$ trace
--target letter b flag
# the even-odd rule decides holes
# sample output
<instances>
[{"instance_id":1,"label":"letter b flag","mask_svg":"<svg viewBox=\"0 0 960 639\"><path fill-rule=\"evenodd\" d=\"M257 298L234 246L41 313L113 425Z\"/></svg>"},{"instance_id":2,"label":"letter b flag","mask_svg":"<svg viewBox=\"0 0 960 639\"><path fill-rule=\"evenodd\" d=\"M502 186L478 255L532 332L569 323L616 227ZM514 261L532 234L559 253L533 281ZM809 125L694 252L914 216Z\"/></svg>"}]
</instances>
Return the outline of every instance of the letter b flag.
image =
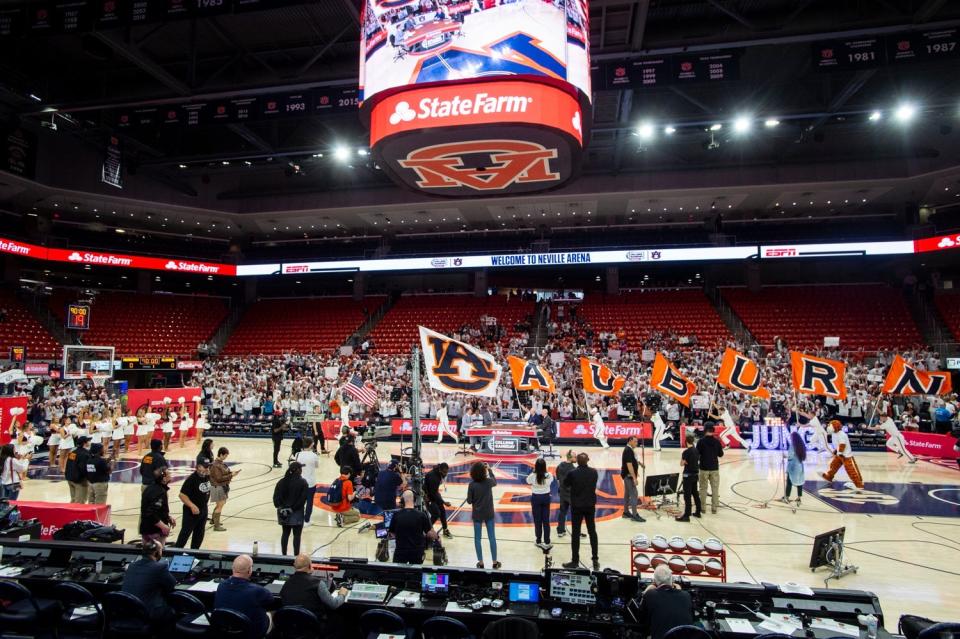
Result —
<instances>
[{"instance_id":1,"label":"letter b flag","mask_svg":"<svg viewBox=\"0 0 960 639\"><path fill-rule=\"evenodd\" d=\"M551 393L556 393L555 383L548 371L537 363L514 356L507 357L515 390L542 390Z\"/></svg>"},{"instance_id":2,"label":"letter b flag","mask_svg":"<svg viewBox=\"0 0 960 639\"><path fill-rule=\"evenodd\" d=\"M689 408L691 398L696 391L696 385L682 376L675 366L662 354L658 352L654 362L650 383L651 388L675 399Z\"/></svg>"},{"instance_id":3,"label":"letter b flag","mask_svg":"<svg viewBox=\"0 0 960 639\"><path fill-rule=\"evenodd\" d=\"M737 351L728 347L724 353L717 379L718 383L726 388L746 394L766 399L771 397L770 391L762 386L761 377L758 365L753 361Z\"/></svg>"},{"instance_id":4,"label":"letter b flag","mask_svg":"<svg viewBox=\"0 0 960 639\"><path fill-rule=\"evenodd\" d=\"M847 395L845 384L845 363L840 361L817 357L790 350L793 386L798 393L826 396L841 400L846 399Z\"/></svg>"}]
</instances>

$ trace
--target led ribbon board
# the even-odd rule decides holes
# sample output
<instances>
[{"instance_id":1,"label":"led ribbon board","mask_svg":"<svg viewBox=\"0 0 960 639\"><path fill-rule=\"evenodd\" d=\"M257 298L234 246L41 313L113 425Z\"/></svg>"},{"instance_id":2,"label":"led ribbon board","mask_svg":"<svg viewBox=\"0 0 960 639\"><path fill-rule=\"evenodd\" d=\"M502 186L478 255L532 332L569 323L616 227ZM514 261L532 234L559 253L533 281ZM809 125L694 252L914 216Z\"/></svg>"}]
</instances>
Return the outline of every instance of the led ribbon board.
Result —
<instances>
[{"instance_id":1,"label":"led ribbon board","mask_svg":"<svg viewBox=\"0 0 960 639\"><path fill-rule=\"evenodd\" d=\"M370 145L380 167L397 183L418 191L446 197L499 196L547 190L561 185L577 174L589 118L590 77L587 0L548 2L541 0L467 0L442 3L417 0L364 0L361 16L360 78L361 114L370 127Z\"/></svg>"}]
</instances>

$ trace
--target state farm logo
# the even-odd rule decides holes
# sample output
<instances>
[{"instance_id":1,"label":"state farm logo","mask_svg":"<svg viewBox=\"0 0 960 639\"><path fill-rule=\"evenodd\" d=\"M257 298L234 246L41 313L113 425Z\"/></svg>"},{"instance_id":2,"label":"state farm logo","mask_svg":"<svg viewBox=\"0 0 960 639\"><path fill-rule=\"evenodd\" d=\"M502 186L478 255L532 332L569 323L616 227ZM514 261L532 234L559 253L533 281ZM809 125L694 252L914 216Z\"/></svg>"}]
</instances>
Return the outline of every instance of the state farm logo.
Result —
<instances>
[{"instance_id":1,"label":"state farm logo","mask_svg":"<svg viewBox=\"0 0 960 639\"><path fill-rule=\"evenodd\" d=\"M309 273L309 266L305 264L296 264L292 265L283 265L283 272L286 274Z\"/></svg>"},{"instance_id":2,"label":"state farm logo","mask_svg":"<svg viewBox=\"0 0 960 639\"><path fill-rule=\"evenodd\" d=\"M517 140L480 140L468 142L456 142L425 147L411 152L397 163L402 167L414 170L418 176L417 186L424 189L466 188L478 191L499 191L516 184L556 182L560 180L560 174L551 171L549 161L558 157L558 149L545 147L537 143ZM466 165L463 158L468 157L488 156L490 162L478 167Z\"/></svg>"},{"instance_id":3,"label":"state farm logo","mask_svg":"<svg viewBox=\"0 0 960 639\"><path fill-rule=\"evenodd\" d=\"M30 255L30 248L11 241L4 240L0 240L0 251L24 255Z\"/></svg>"},{"instance_id":4,"label":"state farm logo","mask_svg":"<svg viewBox=\"0 0 960 639\"><path fill-rule=\"evenodd\" d=\"M797 249L795 248L783 247L785 248L770 248L765 250L764 255L766 257L797 257Z\"/></svg>"},{"instance_id":5,"label":"state farm logo","mask_svg":"<svg viewBox=\"0 0 960 639\"><path fill-rule=\"evenodd\" d=\"M533 96L512 95L493 96L485 92L479 92L470 97L455 96L447 100L434 97L426 97L420 100L415 110L408 101L401 101L396 104L394 112L389 116L389 123L394 126L419 120L428 120L454 118L466 116L508 113L525 113L534 100Z\"/></svg>"},{"instance_id":6,"label":"state farm logo","mask_svg":"<svg viewBox=\"0 0 960 639\"><path fill-rule=\"evenodd\" d=\"M111 266L132 266L132 258L120 257L108 254L89 253L89 252L82 253L74 251L67 258L68 261L81 263L106 265Z\"/></svg>"},{"instance_id":7,"label":"state farm logo","mask_svg":"<svg viewBox=\"0 0 960 639\"><path fill-rule=\"evenodd\" d=\"M209 274L217 274L221 268L218 266L202 263L181 261L177 262L170 260L165 264L164 269L171 270Z\"/></svg>"},{"instance_id":8,"label":"state farm logo","mask_svg":"<svg viewBox=\"0 0 960 639\"><path fill-rule=\"evenodd\" d=\"M950 237L943 237L937 245L938 248L952 248L957 246L960 241L960 236L958 236L956 241Z\"/></svg>"},{"instance_id":9,"label":"state farm logo","mask_svg":"<svg viewBox=\"0 0 960 639\"><path fill-rule=\"evenodd\" d=\"M83 261L83 257L77 252L73 252L67 257L68 261L78 262L82 262Z\"/></svg>"},{"instance_id":10,"label":"state farm logo","mask_svg":"<svg viewBox=\"0 0 960 639\"><path fill-rule=\"evenodd\" d=\"M584 424L577 424L573 431L573 435L585 435L592 434L593 431Z\"/></svg>"},{"instance_id":11,"label":"state farm logo","mask_svg":"<svg viewBox=\"0 0 960 639\"><path fill-rule=\"evenodd\" d=\"M646 259L646 255L645 251L630 251L626 253L626 260L635 262L642 261Z\"/></svg>"},{"instance_id":12,"label":"state farm logo","mask_svg":"<svg viewBox=\"0 0 960 639\"><path fill-rule=\"evenodd\" d=\"M168 270L178 270L178 265L172 260L166 263L164 268Z\"/></svg>"}]
</instances>

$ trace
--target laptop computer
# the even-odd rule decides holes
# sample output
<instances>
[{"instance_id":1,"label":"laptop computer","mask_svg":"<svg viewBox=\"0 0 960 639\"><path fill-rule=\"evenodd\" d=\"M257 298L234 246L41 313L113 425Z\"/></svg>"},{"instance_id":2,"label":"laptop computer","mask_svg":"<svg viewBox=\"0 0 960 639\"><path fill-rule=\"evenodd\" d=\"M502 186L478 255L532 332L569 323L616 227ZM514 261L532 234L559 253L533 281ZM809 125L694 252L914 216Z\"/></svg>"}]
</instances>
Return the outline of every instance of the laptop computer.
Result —
<instances>
[{"instance_id":1,"label":"laptop computer","mask_svg":"<svg viewBox=\"0 0 960 639\"><path fill-rule=\"evenodd\" d=\"M508 610L513 614L534 617L538 616L540 611L540 597L539 584L532 582L509 582L508 605Z\"/></svg>"}]
</instances>

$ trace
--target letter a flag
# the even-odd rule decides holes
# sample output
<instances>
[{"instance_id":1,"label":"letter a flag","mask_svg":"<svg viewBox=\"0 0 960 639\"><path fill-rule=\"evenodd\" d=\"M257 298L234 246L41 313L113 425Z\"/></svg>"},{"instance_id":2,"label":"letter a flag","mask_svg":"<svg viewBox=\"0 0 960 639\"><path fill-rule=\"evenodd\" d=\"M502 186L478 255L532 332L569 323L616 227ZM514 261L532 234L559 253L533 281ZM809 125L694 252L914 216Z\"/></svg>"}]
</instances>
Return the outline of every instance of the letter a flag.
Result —
<instances>
[{"instance_id":1,"label":"letter a flag","mask_svg":"<svg viewBox=\"0 0 960 639\"><path fill-rule=\"evenodd\" d=\"M502 368L492 355L462 342L420 326L420 337L428 382L431 388L445 393L463 393L491 397L496 397L502 373Z\"/></svg>"},{"instance_id":2,"label":"letter a flag","mask_svg":"<svg viewBox=\"0 0 960 639\"><path fill-rule=\"evenodd\" d=\"M662 354L658 352L655 359L651 376L650 387L675 399L689 408L691 398L696 391L696 385L682 376L675 366Z\"/></svg>"},{"instance_id":3,"label":"letter a flag","mask_svg":"<svg viewBox=\"0 0 960 639\"><path fill-rule=\"evenodd\" d=\"M822 395L842 400L846 399L847 395L845 384L845 363L838 361L809 355L794 351L790 351L793 385L796 391L803 394Z\"/></svg>"},{"instance_id":4,"label":"letter a flag","mask_svg":"<svg viewBox=\"0 0 960 639\"><path fill-rule=\"evenodd\" d=\"M547 370L535 362L527 360L514 356L507 357L515 390L542 390L551 393L556 393L554 380Z\"/></svg>"},{"instance_id":5,"label":"letter a flag","mask_svg":"<svg viewBox=\"0 0 960 639\"><path fill-rule=\"evenodd\" d=\"M719 384L729 389L747 394L767 399L771 397L770 391L762 386L760 373L758 365L753 361L737 351L728 347L724 353L717 379Z\"/></svg>"},{"instance_id":6,"label":"letter a flag","mask_svg":"<svg viewBox=\"0 0 960 639\"><path fill-rule=\"evenodd\" d=\"M895 395L941 395L950 393L952 389L950 373L938 371L930 372L917 370L906 362L901 356L897 355L894 360L883 384L882 392Z\"/></svg>"},{"instance_id":7,"label":"letter a flag","mask_svg":"<svg viewBox=\"0 0 960 639\"><path fill-rule=\"evenodd\" d=\"M583 357L580 360L584 391L590 393L611 396L619 393L625 383L625 378L615 375L612 370L602 364Z\"/></svg>"}]
</instances>

